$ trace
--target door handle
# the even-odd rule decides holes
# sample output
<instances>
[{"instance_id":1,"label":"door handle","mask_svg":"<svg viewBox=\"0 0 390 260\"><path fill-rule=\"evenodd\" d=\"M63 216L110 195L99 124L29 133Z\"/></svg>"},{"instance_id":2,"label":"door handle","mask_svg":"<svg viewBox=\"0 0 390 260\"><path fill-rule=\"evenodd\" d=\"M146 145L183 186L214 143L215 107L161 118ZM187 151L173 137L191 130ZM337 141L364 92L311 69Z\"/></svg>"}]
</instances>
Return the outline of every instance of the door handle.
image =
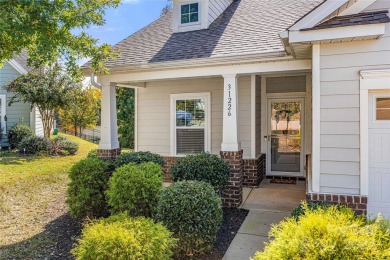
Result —
<instances>
[{"instance_id":1,"label":"door handle","mask_svg":"<svg viewBox=\"0 0 390 260\"><path fill-rule=\"evenodd\" d=\"M264 137L264 141L270 141L271 137L270 135L265 135Z\"/></svg>"}]
</instances>

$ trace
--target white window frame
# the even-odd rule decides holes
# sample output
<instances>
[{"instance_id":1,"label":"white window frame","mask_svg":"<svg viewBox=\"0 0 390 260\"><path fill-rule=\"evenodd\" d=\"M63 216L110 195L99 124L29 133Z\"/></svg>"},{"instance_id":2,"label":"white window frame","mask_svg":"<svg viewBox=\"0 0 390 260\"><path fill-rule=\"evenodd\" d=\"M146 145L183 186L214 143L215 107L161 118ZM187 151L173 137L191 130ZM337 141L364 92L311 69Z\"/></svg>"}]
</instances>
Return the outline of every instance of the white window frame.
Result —
<instances>
[{"instance_id":1,"label":"white window frame","mask_svg":"<svg viewBox=\"0 0 390 260\"><path fill-rule=\"evenodd\" d=\"M6 133L6 127L7 129L6 122L4 117L6 114L6 101L7 103L6 95L0 95L1 105L1 110L2 112L0 116L1 126L3 128L2 132L3 130L3 135L7 134Z\"/></svg>"},{"instance_id":2,"label":"white window frame","mask_svg":"<svg viewBox=\"0 0 390 260\"><path fill-rule=\"evenodd\" d=\"M201 21L201 3L197 1L189 1L181 3L180 2L180 7L178 13L179 11L179 23L178 23L180 27L191 26L196 25L200 25ZM183 5L190 5L193 4L198 4L198 21L194 22L184 23L181 22L181 18L182 14L181 9Z\"/></svg>"},{"instance_id":3,"label":"white window frame","mask_svg":"<svg viewBox=\"0 0 390 260\"><path fill-rule=\"evenodd\" d=\"M369 147L368 142L369 136L368 132L369 118L369 91L377 91L390 90L390 69L386 69L382 70L378 70L360 71L360 195L364 196L368 196L369 176L369 155L368 151Z\"/></svg>"},{"instance_id":4,"label":"white window frame","mask_svg":"<svg viewBox=\"0 0 390 260\"><path fill-rule=\"evenodd\" d=\"M373 97L373 109L372 113L373 122L376 124L389 124L390 122L390 120L377 120L376 114L377 110L377 99L380 98L390 98L390 94L374 94ZM390 113L390 108L389 111Z\"/></svg>"},{"instance_id":5,"label":"white window frame","mask_svg":"<svg viewBox=\"0 0 390 260\"><path fill-rule=\"evenodd\" d=\"M172 94L170 95L171 103L170 107L171 127L170 132L171 130L171 156L186 156L184 155L177 155L177 143L176 136L177 138L176 127L176 100L182 100L205 99L205 127L204 125L205 133L205 138L204 142L205 152L211 152L211 101L211 92L205 92L201 93L188 93Z\"/></svg>"}]
</instances>

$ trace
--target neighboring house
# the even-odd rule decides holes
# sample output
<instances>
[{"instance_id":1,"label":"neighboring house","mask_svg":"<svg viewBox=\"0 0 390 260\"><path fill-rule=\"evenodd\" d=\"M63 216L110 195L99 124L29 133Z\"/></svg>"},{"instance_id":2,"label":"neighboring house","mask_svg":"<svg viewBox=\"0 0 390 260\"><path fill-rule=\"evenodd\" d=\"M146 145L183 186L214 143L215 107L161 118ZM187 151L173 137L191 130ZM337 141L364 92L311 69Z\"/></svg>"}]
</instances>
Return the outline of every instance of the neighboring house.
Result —
<instances>
[{"instance_id":1,"label":"neighboring house","mask_svg":"<svg viewBox=\"0 0 390 260\"><path fill-rule=\"evenodd\" d=\"M113 46L122 53L117 59L108 61L109 75L99 75L94 85L102 87L102 123L100 149L100 156L114 156L120 152L117 134L115 99L115 86L136 88L136 126L135 151L149 151L163 155L169 166L179 157L189 153L205 151L220 155L230 163L232 170L229 186L223 199L225 205L236 206L242 201L242 186L257 186L265 176L273 178L295 178L307 180L307 200L337 203L347 203L359 213L366 212L370 215L380 213L390 218L390 19L388 15L390 0L243 0L239 1L221 0L173 0L173 11ZM191 114L190 122L183 123L183 111ZM88 63L84 68L86 74L91 73Z\"/></svg>"},{"instance_id":2,"label":"neighboring house","mask_svg":"<svg viewBox=\"0 0 390 260\"><path fill-rule=\"evenodd\" d=\"M27 56L26 52L22 52L21 54L16 56L11 60L4 63L3 67L0 68L0 128L3 134L0 142L0 146L8 146L7 137L8 130L15 124L22 122L30 126L36 135L43 136L43 127L39 112L36 108L31 109L31 104L21 102L17 102L8 107L8 103L13 94L6 91L3 86L15 79L21 75L27 73L30 69L27 65Z\"/></svg>"}]
</instances>

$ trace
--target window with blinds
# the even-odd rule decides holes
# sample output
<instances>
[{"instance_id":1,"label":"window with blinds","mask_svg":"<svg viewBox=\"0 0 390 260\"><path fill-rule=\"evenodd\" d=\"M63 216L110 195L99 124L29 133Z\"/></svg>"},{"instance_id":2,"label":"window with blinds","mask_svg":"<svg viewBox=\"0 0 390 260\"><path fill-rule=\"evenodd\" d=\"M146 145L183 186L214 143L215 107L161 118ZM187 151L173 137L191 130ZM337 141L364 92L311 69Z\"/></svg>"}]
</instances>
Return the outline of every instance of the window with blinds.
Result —
<instances>
[{"instance_id":1,"label":"window with blinds","mask_svg":"<svg viewBox=\"0 0 390 260\"><path fill-rule=\"evenodd\" d=\"M180 155L189 154L199 153L205 151L206 133L206 122L205 118L206 108L206 100L202 98L196 99L181 99L179 98L175 100L175 108L176 118L175 122L176 142L176 154Z\"/></svg>"}]
</instances>

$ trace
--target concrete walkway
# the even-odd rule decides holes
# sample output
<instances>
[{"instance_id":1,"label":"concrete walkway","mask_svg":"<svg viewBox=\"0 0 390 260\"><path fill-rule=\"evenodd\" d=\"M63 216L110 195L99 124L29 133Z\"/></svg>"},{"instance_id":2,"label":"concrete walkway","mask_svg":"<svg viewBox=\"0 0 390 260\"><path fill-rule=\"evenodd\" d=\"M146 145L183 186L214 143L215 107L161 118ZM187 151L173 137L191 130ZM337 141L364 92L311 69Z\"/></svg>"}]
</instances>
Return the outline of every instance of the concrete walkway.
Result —
<instances>
[{"instance_id":1,"label":"concrete walkway","mask_svg":"<svg viewBox=\"0 0 390 260\"><path fill-rule=\"evenodd\" d=\"M226 260L248 260L254 256L255 252L264 250L264 242L268 242L268 233L272 224L276 224L285 218L291 216L291 212L301 201L305 199L305 181L298 181L296 185L286 184L271 184L270 180L266 179L260 184L259 188L244 188L244 200L242 208L250 210L246 218L227 251L223 259Z\"/></svg>"}]
</instances>

